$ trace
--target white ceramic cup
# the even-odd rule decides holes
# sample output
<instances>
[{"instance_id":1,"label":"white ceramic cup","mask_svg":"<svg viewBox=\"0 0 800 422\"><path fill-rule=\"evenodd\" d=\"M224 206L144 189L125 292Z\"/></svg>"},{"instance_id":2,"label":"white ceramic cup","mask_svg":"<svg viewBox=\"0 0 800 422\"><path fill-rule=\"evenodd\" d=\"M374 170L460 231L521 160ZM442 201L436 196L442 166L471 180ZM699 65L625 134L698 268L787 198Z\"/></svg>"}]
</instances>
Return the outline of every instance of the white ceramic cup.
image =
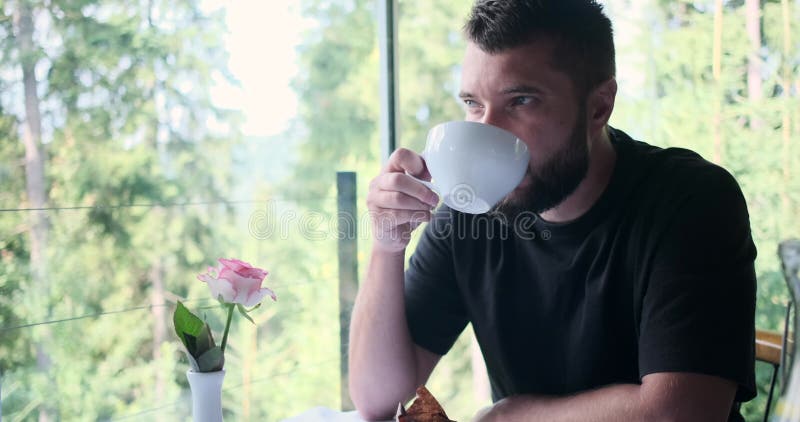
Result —
<instances>
[{"instance_id":1,"label":"white ceramic cup","mask_svg":"<svg viewBox=\"0 0 800 422\"><path fill-rule=\"evenodd\" d=\"M428 133L426 146L422 154L432 178L431 182L420 181L440 195L446 206L461 212L473 214L481 214L486 212L517 187L524 177L530 158L527 145L510 132L494 126L475 122L459 121L451 121L435 125Z\"/></svg>"}]
</instances>

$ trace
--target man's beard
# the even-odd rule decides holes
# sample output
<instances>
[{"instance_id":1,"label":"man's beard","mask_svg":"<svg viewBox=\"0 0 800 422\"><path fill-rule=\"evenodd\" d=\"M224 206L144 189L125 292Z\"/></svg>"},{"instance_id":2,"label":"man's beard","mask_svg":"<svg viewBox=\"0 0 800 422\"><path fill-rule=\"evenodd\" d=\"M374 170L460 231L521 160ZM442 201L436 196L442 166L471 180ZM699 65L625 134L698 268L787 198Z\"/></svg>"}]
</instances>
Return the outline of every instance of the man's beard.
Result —
<instances>
[{"instance_id":1,"label":"man's beard","mask_svg":"<svg viewBox=\"0 0 800 422\"><path fill-rule=\"evenodd\" d=\"M578 119L569 137L567 144L535 170L530 164L525 175L531 181L526 187L517 192L508 195L499 203L493 207L490 213L502 217L509 222L513 222L516 217L524 212L540 214L561 204L578 186L585 177L589 166L589 154L586 136L586 117L583 107L578 115Z\"/></svg>"}]
</instances>

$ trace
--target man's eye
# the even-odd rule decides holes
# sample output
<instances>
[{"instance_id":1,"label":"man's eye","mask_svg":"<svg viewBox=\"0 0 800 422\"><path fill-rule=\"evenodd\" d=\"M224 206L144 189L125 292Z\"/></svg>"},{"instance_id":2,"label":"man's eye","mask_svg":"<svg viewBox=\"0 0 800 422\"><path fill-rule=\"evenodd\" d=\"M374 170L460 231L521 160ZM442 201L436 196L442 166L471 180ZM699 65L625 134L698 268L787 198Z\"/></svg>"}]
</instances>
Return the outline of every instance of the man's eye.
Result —
<instances>
[{"instance_id":1,"label":"man's eye","mask_svg":"<svg viewBox=\"0 0 800 422\"><path fill-rule=\"evenodd\" d=\"M479 104L473 100L469 99L464 99L464 104L469 108L479 107Z\"/></svg>"},{"instance_id":2,"label":"man's eye","mask_svg":"<svg viewBox=\"0 0 800 422\"><path fill-rule=\"evenodd\" d=\"M533 102L533 98L529 96L517 96L519 97L514 97L512 100L512 105L516 106L521 105L525 105L530 103Z\"/></svg>"}]
</instances>

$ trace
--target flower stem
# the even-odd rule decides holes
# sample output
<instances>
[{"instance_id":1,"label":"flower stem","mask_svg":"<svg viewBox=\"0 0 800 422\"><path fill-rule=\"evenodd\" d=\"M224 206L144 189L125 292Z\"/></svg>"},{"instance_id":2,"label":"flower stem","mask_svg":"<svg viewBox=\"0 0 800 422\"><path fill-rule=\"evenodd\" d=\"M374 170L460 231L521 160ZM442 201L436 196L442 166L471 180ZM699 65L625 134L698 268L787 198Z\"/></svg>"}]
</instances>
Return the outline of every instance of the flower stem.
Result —
<instances>
[{"instance_id":1,"label":"flower stem","mask_svg":"<svg viewBox=\"0 0 800 422\"><path fill-rule=\"evenodd\" d=\"M227 304L228 308L228 315L226 324L221 345L221 351L224 353L226 347L229 330L231 323L235 305L234 303Z\"/></svg>"}]
</instances>

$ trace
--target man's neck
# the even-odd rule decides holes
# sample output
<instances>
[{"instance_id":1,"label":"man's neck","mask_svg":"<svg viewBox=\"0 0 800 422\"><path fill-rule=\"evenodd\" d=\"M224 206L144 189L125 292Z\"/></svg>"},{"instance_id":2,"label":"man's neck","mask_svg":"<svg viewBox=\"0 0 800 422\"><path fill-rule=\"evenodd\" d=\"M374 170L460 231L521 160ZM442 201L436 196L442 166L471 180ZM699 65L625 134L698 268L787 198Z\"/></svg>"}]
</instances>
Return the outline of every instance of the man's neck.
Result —
<instances>
[{"instance_id":1,"label":"man's neck","mask_svg":"<svg viewBox=\"0 0 800 422\"><path fill-rule=\"evenodd\" d=\"M560 204L552 209L541 213L540 217L545 221L557 223L569 222L578 218L588 211L597 201L604 192L610 181L616 162L616 152L610 140L607 130L602 130L599 135L593 142L590 147L589 167L586 176L573 193Z\"/></svg>"}]
</instances>

